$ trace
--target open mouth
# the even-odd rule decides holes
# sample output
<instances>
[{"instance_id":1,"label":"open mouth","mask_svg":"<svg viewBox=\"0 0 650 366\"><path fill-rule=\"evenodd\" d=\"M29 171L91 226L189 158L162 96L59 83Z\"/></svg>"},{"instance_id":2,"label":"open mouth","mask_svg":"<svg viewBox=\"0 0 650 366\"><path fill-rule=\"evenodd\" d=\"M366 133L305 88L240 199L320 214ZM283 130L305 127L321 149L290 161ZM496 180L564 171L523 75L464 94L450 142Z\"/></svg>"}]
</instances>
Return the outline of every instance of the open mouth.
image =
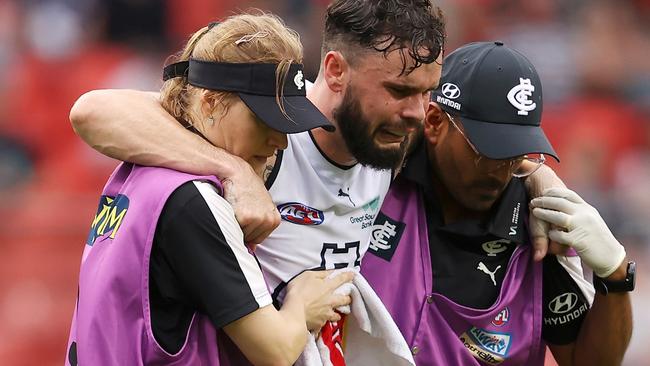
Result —
<instances>
[{"instance_id":1,"label":"open mouth","mask_svg":"<svg viewBox=\"0 0 650 366\"><path fill-rule=\"evenodd\" d=\"M408 131L398 131L392 130L382 129L377 133L378 137L382 142L391 143L401 143L405 140L408 135Z\"/></svg>"}]
</instances>

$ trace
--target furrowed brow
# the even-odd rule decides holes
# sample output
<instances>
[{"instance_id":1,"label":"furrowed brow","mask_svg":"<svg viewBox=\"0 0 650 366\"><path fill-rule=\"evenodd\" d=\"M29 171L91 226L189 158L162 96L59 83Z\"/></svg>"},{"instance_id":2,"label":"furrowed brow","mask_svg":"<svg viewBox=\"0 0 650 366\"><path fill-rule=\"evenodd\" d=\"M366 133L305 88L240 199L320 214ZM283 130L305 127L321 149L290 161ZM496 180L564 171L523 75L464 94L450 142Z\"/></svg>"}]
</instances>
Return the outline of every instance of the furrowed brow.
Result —
<instances>
[{"instance_id":1,"label":"furrowed brow","mask_svg":"<svg viewBox=\"0 0 650 366\"><path fill-rule=\"evenodd\" d=\"M424 93L428 92L434 89L436 88L431 89L428 88L426 89L415 87L411 85L401 83L397 83L389 81L385 83L385 86L397 89L404 92L409 94Z\"/></svg>"}]
</instances>

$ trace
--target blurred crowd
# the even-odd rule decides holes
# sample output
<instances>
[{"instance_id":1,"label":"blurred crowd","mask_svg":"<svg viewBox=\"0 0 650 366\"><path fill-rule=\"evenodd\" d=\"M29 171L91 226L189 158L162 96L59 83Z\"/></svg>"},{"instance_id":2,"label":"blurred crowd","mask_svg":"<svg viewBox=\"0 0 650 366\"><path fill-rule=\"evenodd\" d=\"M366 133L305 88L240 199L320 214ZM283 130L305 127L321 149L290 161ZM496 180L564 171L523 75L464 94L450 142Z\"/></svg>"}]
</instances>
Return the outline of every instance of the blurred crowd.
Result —
<instances>
[{"instance_id":1,"label":"blurred crowd","mask_svg":"<svg viewBox=\"0 0 650 366\"><path fill-rule=\"evenodd\" d=\"M79 96L90 89L125 88L156 90L161 86L160 73L166 57L178 50L190 34L205 24L238 11L256 7L279 15L300 34L305 48L307 77L313 80L318 70L323 16L327 0L0 0L0 360L11 365L60 365L63 361L69 325L74 305L80 257L103 183L117 162L95 152L77 138L68 121L69 109ZM635 329L625 365L646 364L650 354L646 345L650 337L650 316L641 310L650 305L650 284L644 268L650 267L650 0L440 0L438 4L446 14L448 37L445 53L469 41L500 39L528 56L538 69L542 79L545 101L543 126L562 161L552 165L568 185L597 207L632 258L639 262L638 289L633 295Z\"/></svg>"}]
</instances>

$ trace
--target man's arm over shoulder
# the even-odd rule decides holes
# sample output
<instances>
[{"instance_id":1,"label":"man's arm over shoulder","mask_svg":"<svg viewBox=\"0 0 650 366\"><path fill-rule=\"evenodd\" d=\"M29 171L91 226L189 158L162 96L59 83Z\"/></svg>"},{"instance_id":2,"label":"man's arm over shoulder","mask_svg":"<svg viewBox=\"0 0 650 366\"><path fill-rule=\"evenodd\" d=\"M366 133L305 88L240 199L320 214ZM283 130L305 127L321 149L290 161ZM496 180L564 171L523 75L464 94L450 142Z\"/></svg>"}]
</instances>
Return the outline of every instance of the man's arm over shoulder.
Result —
<instances>
[{"instance_id":1,"label":"man's arm over shoulder","mask_svg":"<svg viewBox=\"0 0 650 366\"><path fill-rule=\"evenodd\" d=\"M224 197L233 206L237 218L244 232L246 241L252 243L259 243L264 239L279 225L280 217L262 181L253 170L244 160L210 144L199 136L183 128L160 104L157 93L145 92L133 90L95 90L82 95L75 103L70 113L70 119L75 132L87 143L95 149L104 154L117 159L142 165L159 166L200 175L215 175L224 181Z\"/></svg>"},{"instance_id":2,"label":"man's arm over shoulder","mask_svg":"<svg viewBox=\"0 0 650 366\"><path fill-rule=\"evenodd\" d=\"M75 131L90 146L102 153L116 159L149 166L161 166L196 174L206 175L210 174L227 176L237 168L234 157L208 143L199 136L187 130L161 107L158 93L132 90L94 90L82 95L74 104L70 113L70 120Z\"/></svg>"}]
</instances>

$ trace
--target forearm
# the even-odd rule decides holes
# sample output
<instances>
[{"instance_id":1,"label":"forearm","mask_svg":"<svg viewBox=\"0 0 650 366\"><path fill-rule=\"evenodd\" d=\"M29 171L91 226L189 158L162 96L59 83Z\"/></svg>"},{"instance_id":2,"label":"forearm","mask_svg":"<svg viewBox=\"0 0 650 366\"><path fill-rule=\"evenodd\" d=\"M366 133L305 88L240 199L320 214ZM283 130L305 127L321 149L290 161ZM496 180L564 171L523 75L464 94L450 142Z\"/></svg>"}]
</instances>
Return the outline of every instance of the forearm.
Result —
<instances>
[{"instance_id":1,"label":"forearm","mask_svg":"<svg viewBox=\"0 0 650 366\"><path fill-rule=\"evenodd\" d=\"M569 189L555 189L545 190L544 195L531 201L533 216L557 227L549 232L549 238L557 243L571 246L578 254L582 262L592 269L594 274L613 282L623 282L627 276L628 264L625 258L625 249L615 238L596 209L587 203L577 194ZM570 345L555 347L554 354L561 365L616 365L621 363L631 337L632 323L632 312L628 293L610 292L606 296L596 293L593 303L582 324L576 341Z\"/></svg>"},{"instance_id":2,"label":"forearm","mask_svg":"<svg viewBox=\"0 0 650 366\"><path fill-rule=\"evenodd\" d=\"M281 318L283 323L282 330L286 332L288 337L277 346L285 349L280 353L286 356L286 360L291 364L295 362L303 351L306 345L308 332L304 312L304 307L299 301L289 303L285 302L279 312Z\"/></svg>"},{"instance_id":3,"label":"forearm","mask_svg":"<svg viewBox=\"0 0 650 366\"><path fill-rule=\"evenodd\" d=\"M232 205L237 219L242 228L247 243L259 244L280 224L280 216L263 183L247 162L210 144L201 137L187 130L161 107L157 94L130 90L97 90L84 94L75 104L70 113L70 119L74 129L83 140L95 149L106 155L121 160L148 166L159 166L200 175L215 175L223 180L224 198Z\"/></svg>"},{"instance_id":4,"label":"forearm","mask_svg":"<svg viewBox=\"0 0 650 366\"><path fill-rule=\"evenodd\" d=\"M630 340L632 331L632 313L629 293L611 293L604 295L596 293L593 304L586 317L576 341L573 357L573 365L619 365L622 361ZM610 280L625 278L625 269L628 265L626 260L617 271L610 276Z\"/></svg>"},{"instance_id":5,"label":"forearm","mask_svg":"<svg viewBox=\"0 0 650 366\"><path fill-rule=\"evenodd\" d=\"M285 303L280 311L276 311L272 305L260 309L224 327L225 331L250 361L257 366L266 366L291 365L298 359L306 344L308 333L304 317L304 310L301 303Z\"/></svg>"},{"instance_id":6,"label":"forearm","mask_svg":"<svg viewBox=\"0 0 650 366\"><path fill-rule=\"evenodd\" d=\"M160 105L157 94L131 90L96 90L85 94L77 100L70 113L70 119L76 133L87 143L100 152L116 159L151 166L160 166L202 175L216 175L222 177L230 176L236 168L243 164L237 158L213 146L197 135L185 129L170 115Z\"/></svg>"}]
</instances>

